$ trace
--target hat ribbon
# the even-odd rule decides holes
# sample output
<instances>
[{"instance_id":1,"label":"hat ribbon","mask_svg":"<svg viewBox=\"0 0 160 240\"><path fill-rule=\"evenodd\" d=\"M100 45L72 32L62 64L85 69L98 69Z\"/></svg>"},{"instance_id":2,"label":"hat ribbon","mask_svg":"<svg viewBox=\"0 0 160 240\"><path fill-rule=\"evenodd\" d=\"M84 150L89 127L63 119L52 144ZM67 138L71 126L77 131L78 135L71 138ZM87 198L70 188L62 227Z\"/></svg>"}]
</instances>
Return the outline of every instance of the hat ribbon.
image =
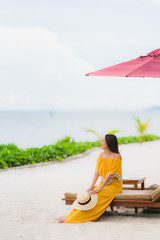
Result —
<instances>
[{"instance_id":1,"label":"hat ribbon","mask_svg":"<svg viewBox=\"0 0 160 240\"><path fill-rule=\"evenodd\" d=\"M91 195L89 199L87 202L83 203L77 202L81 205L84 205L90 202L91 200Z\"/></svg>"}]
</instances>

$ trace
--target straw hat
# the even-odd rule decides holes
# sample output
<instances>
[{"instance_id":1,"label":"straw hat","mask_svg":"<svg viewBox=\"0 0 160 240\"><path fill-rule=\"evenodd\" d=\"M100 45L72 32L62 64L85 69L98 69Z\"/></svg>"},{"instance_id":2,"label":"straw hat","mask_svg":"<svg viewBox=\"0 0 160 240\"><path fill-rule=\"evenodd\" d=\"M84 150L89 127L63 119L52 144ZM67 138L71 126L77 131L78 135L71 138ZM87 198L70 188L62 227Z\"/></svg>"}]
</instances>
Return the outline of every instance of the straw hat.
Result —
<instances>
[{"instance_id":1,"label":"straw hat","mask_svg":"<svg viewBox=\"0 0 160 240\"><path fill-rule=\"evenodd\" d=\"M97 194L89 195L90 194L86 191L82 191L84 192L81 192L77 194L77 198L74 202L73 204L73 208L77 209L78 210L89 210L93 208L94 208L97 203L98 199Z\"/></svg>"}]
</instances>

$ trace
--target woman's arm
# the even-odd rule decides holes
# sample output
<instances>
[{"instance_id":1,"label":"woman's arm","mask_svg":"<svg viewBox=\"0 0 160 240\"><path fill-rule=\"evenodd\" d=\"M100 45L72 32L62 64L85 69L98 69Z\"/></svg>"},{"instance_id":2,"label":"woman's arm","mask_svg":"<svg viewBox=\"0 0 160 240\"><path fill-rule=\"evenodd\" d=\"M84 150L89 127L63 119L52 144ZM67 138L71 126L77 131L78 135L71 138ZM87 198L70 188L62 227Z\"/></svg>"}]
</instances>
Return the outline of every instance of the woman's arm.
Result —
<instances>
[{"instance_id":1,"label":"woman's arm","mask_svg":"<svg viewBox=\"0 0 160 240\"><path fill-rule=\"evenodd\" d=\"M100 171L96 170L95 171L92 182L90 188L86 191L89 192L94 188L95 184L96 183L99 176L99 172Z\"/></svg>"},{"instance_id":2,"label":"woman's arm","mask_svg":"<svg viewBox=\"0 0 160 240\"><path fill-rule=\"evenodd\" d=\"M89 193L90 195L100 192L103 188L110 180L110 176L108 173L102 184L100 187L94 190L91 190Z\"/></svg>"},{"instance_id":3,"label":"woman's arm","mask_svg":"<svg viewBox=\"0 0 160 240\"><path fill-rule=\"evenodd\" d=\"M102 184L100 187L100 192L106 184L110 181L110 175L108 173Z\"/></svg>"}]
</instances>

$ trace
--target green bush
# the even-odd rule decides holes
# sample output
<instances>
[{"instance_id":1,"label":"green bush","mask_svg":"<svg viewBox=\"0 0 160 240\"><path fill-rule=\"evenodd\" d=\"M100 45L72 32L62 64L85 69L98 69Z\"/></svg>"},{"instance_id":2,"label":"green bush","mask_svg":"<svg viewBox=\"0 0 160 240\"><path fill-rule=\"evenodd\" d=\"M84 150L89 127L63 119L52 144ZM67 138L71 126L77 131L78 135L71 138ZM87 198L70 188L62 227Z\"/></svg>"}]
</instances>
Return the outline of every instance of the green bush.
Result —
<instances>
[{"instance_id":1,"label":"green bush","mask_svg":"<svg viewBox=\"0 0 160 240\"><path fill-rule=\"evenodd\" d=\"M140 141L140 137L136 136L127 136L129 137L124 137L118 138L117 136L118 142L119 144L123 144L134 143L139 143ZM151 141L160 139L160 137L153 135L144 135L143 138L144 141Z\"/></svg>"},{"instance_id":2,"label":"green bush","mask_svg":"<svg viewBox=\"0 0 160 240\"><path fill-rule=\"evenodd\" d=\"M5 145L5 144L0 145L0 169L2 169L19 166L28 165L39 163L43 163L46 162L59 160L60 161L64 161L64 158L78 154L95 147L100 147L100 141L91 142L85 141L87 142L76 142L68 136L63 139L58 141L53 145L44 146L40 148L27 148L26 150L19 148L14 144L9 144ZM122 138L118 138L118 140L119 144L123 144L139 142L139 137L120 137ZM149 141L153 140L160 139L160 137L159 137L152 135L145 135L144 137L144 141Z\"/></svg>"}]
</instances>

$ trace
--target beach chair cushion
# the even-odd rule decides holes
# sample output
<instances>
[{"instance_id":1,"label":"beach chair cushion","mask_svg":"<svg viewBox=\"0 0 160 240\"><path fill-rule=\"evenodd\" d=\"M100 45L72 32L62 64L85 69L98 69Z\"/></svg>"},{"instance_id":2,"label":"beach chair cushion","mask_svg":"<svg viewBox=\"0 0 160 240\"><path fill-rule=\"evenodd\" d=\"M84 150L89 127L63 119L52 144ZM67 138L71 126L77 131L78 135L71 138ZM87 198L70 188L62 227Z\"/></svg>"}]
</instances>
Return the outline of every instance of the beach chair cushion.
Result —
<instances>
[{"instance_id":1,"label":"beach chair cushion","mask_svg":"<svg viewBox=\"0 0 160 240\"><path fill-rule=\"evenodd\" d=\"M153 199L160 194L160 186L155 190L153 190L151 194L150 193L151 199Z\"/></svg>"},{"instance_id":2,"label":"beach chair cushion","mask_svg":"<svg viewBox=\"0 0 160 240\"><path fill-rule=\"evenodd\" d=\"M68 192L64 193L64 198L69 199L73 199L77 198L77 193L71 193Z\"/></svg>"},{"instance_id":3,"label":"beach chair cushion","mask_svg":"<svg viewBox=\"0 0 160 240\"><path fill-rule=\"evenodd\" d=\"M124 189L122 192L122 193L117 194L114 199L117 200L144 200L148 201L152 200L157 196L158 196L159 193L160 195L160 186L155 190L132 190ZM65 198L68 199L76 199L77 197L77 193L72 193L66 192L64 195Z\"/></svg>"},{"instance_id":4,"label":"beach chair cushion","mask_svg":"<svg viewBox=\"0 0 160 240\"><path fill-rule=\"evenodd\" d=\"M123 190L123 192L116 195L115 200L146 200L150 201L151 199L151 195L153 192L153 190ZM66 192L64 195L65 198L68 199L76 199L77 197L77 193L72 193Z\"/></svg>"},{"instance_id":5,"label":"beach chair cushion","mask_svg":"<svg viewBox=\"0 0 160 240\"><path fill-rule=\"evenodd\" d=\"M151 199L150 193L151 195L153 191L154 190L123 190L123 192L116 195L117 196L113 199L118 200L141 200L150 201Z\"/></svg>"},{"instance_id":6,"label":"beach chair cushion","mask_svg":"<svg viewBox=\"0 0 160 240\"><path fill-rule=\"evenodd\" d=\"M149 186L148 189L149 190L156 190L159 186L160 188L160 185L156 184L153 184Z\"/></svg>"}]
</instances>

